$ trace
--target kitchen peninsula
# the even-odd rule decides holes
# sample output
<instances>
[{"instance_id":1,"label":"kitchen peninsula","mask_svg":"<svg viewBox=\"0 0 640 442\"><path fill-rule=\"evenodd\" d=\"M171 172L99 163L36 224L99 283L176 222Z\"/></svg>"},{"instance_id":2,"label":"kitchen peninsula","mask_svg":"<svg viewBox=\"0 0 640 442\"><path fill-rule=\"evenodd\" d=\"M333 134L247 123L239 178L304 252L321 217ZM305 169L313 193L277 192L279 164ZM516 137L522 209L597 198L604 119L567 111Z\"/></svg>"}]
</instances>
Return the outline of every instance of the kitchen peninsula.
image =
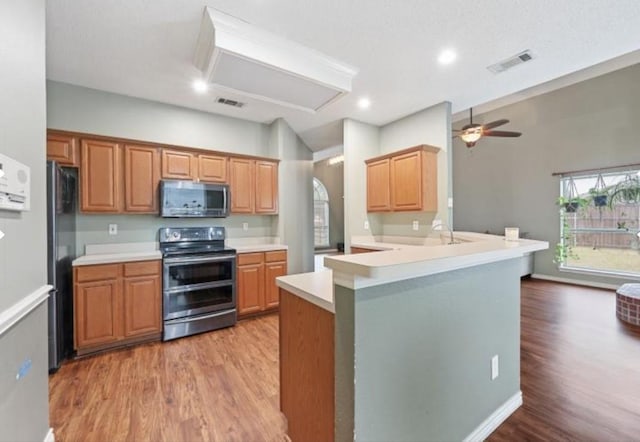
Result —
<instances>
[{"instance_id":1,"label":"kitchen peninsula","mask_svg":"<svg viewBox=\"0 0 640 442\"><path fill-rule=\"evenodd\" d=\"M530 240L505 241L504 237L455 231L453 244L441 243L440 238L427 238L424 245L408 245L358 241L351 243L362 248L378 248L384 251L324 258L327 271L280 277L281 410L287 418L289 435L293 441L454 440L483 440L523 402L520 387L520 285L521 263L525 255L548 248L548 243Z\"/></svg>"}]
</instances>

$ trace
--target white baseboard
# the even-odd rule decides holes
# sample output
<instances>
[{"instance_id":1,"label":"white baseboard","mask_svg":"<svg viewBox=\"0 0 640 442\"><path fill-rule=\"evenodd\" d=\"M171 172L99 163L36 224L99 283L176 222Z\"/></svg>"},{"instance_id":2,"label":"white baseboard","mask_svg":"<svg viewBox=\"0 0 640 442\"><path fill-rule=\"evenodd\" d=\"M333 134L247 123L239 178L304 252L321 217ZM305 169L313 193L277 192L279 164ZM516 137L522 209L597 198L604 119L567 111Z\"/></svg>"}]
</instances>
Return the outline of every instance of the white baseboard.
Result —
<instances>
[{"instance_id":1,"label":"white baseboard","mask_svg":"<svg viewBox=\"0 0 640 442\"><path fill-rule=\"evenodd\" d=\"M0 337L3 334L15 324L32 311L48 298L52 286L46 285L39 288L30 294L26 296L4 311L0 312Z\"/></svg>"},{"instance_id":2,"label":"white baseboard","mask_svg":"<svg viewBox=\"0 0 640 442\"><path fill-rule=\"evenodd\" d=\"M49 428L49 429L46 436L45 437L43 442L55 442L55 437L54 433L53 428Z\"/></svg>"},{"instance_id":3,"label":"white baseboard","mask_svg":"<svg viewBox=\"0 0 640 442\"><path fill-rule=\"evenodd\" d=\"M531 276L531 278L551 281L584 286L598 288L609 289L616 290L620 285L612 284L595 282L570 278L566 278L534 273Z\"/></svg>"},{"instance_id":4,"label":"white baseboard","mask_svg":"<svg viewBox=\"0 0 640 442\"><path fill-rule=\"evenodd\" d=\"M515 395L510 398L497 409L470 434L464 439L464 442L480 442L484 440L496 429L514 412L523 404L522 396L522 392L518 391Z\"/></svg>"}]
</instances>

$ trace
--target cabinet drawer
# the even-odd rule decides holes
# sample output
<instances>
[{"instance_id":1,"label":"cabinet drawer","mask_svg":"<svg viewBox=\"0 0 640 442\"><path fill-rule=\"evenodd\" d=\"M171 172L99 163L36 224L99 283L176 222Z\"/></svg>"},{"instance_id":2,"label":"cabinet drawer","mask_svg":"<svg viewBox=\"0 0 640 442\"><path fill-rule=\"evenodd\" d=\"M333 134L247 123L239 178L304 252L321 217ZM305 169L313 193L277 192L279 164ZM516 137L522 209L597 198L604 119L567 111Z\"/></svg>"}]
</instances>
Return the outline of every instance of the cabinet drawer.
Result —
<instances>
[{"instance_id":1,"label":"cabinet drawer","mask_svg":"<svg viewBox=\"0 0 640 442\"><path fill-rule=\"evenodd\" d=\"M287 259L287 252L284 250L277 250L279 251L275 251L265 252L265 261L268 262L275 262L286 261Z\"/></svg>"},{"instance_id":2,"label":"cabinet drawer","mask_svg":"<svg viewBox=\"0 0 640 442\"><path fill-rule=\"evenodd\" d=\"M116 279L118 276L119 264L114 264L112 265L103 265L81 266L76 268L76 282L83 282Z\"/></svg>"},{"instance_id":3,"label":"cabinet drawer","mask_svg":"<svg viewBox=\"0 0 640 442\"><path fill-rule=\"evenodd\" d=\"M237 265L239 266L243 265L256 264L260 264L264 262L264 255L261 251L260 253L248 253L238 254L237 259Z\"/></svg>"},{"instance_id":4,"label":"cabinet drawer","mask_svg":"<svg viewBox=\"0 0 640 442\"><path fill-rule=\"evenodd\" d=\"M149 275L160 275L160 261L155 260L153 261L145 261L128 263L124 264L124 277L131 277Z\"/></svg>"}]
</instances>

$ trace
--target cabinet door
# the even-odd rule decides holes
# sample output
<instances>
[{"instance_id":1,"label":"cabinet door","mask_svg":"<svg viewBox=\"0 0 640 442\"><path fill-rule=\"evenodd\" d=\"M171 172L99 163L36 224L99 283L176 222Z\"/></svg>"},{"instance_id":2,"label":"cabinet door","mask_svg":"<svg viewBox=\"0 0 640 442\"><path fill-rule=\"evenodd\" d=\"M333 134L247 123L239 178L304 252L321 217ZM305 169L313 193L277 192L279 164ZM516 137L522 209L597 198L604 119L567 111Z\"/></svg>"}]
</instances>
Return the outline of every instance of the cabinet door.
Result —
<instances>
[{"instance_id":1,"label":"cabinet door","mask_svg":"<svg viewBox=\"0 0 640 442\"><path fill-rule=\"evenodd\" d=\"M82 139L82 145L81 158L82 166L80 170L81 186L81 211L88 212L121 212L122 208L121 149L117 142Z\"/></svg>"},{"instance_id":2,"label":"cabinet door","mask_svg":"<svg viewBox=\"0 0 640 442\"><path fill-rule=\"evenodd\" d=\"M286 275L287 273L287 262L278 262L276 263L267 263L265 266L265 308L267 309L279 307L279 288L276 284L275 278Z\"/></svg>"},{"instance_id":3,"label":"cabinet door","mask_svg":"<svg viewBox=\"0 0 640 442\"><path fill-rule=\"evenodd\" d=\"M52 133L47 133L47 159L54 161L63 166L78 167L79 165L79 156L77 140L74 136L68 135Z\"/></svg>"},{"instance_id":4,"label":"cabinet door","mask_svg":"<svg viewBox=\"0 0 640 442\"><path fill-rule=\"evenodd\" d=\"M121 337L120 285L117 279L75 284L74 302L75 328L74 332L76 349L115 342Z\"/></svg>"},{"instance_id":5,"label":"cabinet door","mask_svg":"<svg viewBox=\"0 0 640 442\"><path fill-rule=\"evenodd\" d=\"M254 213L254 180L253 176L254 164L254 160L235 158L231 158L229 163L230 167L231 213Z\"/></svg>"},{"instance_id":6,"label":"cabinet door","mask_svg":"<svg viewBox=\"0 0 640 442\"><path fill-rule=\"evenodd\" d=\"M237 269L238 311L238 315L244 315L261 311L264 307L264 264L255 264L253 265L239 266Z\"/></svg>"},{"instance_id":7,"label":"cabinet door","mask_svg":"<svg viewBox=\"0 0 640 442\"><path fill-rule=\"evenodd\" d=\"M162 179L174 179L191 180L197 177L197 158L192 153L186 152L163 149L162 154Z\"/></svg>"},{"instance_id":8,"label":"cabinet door","mask_svg":"<svg viewBox=\"0 0 640 442\"><path fill-rule=\"evenodd\" d=\"M159 276L146 276L148 277L124 278L124 333L125 337L131 337L135 336L161 332L162 328L161 305L161 285Z\"/></svg>"},{"instance_id":9,"label":"cabinet door","mask_svg":"<svg viewBox=\"0 0 640 442\"><path fill-rule=\"evenodd\" d=\"M198 164L199 180L207 182L226 183L228 179L227 176L227 157L210 155L204 155L200 154L198 157Z\"/></svg>"},{"instance_id":10,"label":"cabinet door","mask_svg":"<svg viewBox=\"0 0 640 442\"><path fill-rule=\"evenodd\" d=\"M255 162L255 213L266 214L278 214L278 163L259 160Z\"/></svg>"},{"instance_id":11,"label":"cabinet door","mask_svg":"<svg viewBox=\"0 0 640 442\"><path fill-rule=\"evenodd\" d=\"M391 181L391 201L393 210L400 211L422 210L422 176L421 153L418 151L392 157L390 167L391 171L390 175Z\"/></svg>"},{"instance_id":12,"label":"cabinet door","mask_svg":"<svg viewBox=\"0 0 640 442\"><path fill-rule=\"evenodd\" d=\"M390 187L390 163L389 159L378 160L367 164L367 212L373 212L387 211L391 210Z\"/></svg>"},{"instance_id":13,"label":"cabinet door","mask_svg":"<svg viewBox=\"0 0 640 442\"><path fill-rule=\"evenodd\" d=\"M160 156L157 148L152 147L129 145L125 145L124 149L125 181L125 211L129 212L144 213L158 213L158 186L160 178Z\"/></svg>"}]
</instances>

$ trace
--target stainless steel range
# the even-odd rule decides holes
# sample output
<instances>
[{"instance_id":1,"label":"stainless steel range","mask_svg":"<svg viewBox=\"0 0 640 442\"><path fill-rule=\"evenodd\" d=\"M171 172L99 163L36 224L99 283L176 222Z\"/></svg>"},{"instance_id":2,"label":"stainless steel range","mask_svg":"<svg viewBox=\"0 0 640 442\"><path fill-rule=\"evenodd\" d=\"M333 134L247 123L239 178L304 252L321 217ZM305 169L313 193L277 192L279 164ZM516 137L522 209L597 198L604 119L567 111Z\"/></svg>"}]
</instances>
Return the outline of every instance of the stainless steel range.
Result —
<instances>
[{"instance_id":1,"label":"stainless steel range","mask_svg":"<svg viewBox=\"0 0 640 442\"><path fill-rule=\"evenodd\" d=\"M236 250L225 247L225 229L221 227L199 227L195 228L162 228L159 232L160 249L163 255L163 312L164 322L163 341L234 325L237 319L236 306Z\"/></svg>"}]
</instances>

